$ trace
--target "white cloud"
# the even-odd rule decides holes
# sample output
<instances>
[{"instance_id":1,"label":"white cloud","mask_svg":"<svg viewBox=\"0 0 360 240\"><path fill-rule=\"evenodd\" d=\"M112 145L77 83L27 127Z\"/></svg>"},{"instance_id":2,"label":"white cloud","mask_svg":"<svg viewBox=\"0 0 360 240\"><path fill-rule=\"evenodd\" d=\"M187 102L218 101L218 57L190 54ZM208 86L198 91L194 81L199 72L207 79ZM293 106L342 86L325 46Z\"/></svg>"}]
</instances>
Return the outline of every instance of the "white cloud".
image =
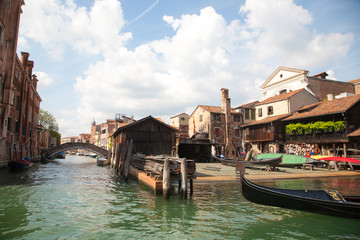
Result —
<instances>
[{"instance_id":1,"label":"white cloud","mask_svg":"<svg viewBox=\"0 0 360 240\"><path fill-rule=\"evenodd\" d=\"M43 72L34 72L34 73L37 77L38 81L39 80L38 84L38 88L40 89L49 87L50 86L54 83L54 81L47 73Z\"/></svg>"},{"instance_id":2,"label":"white cloud","mask_svg":"<svg viewBox=\"0 0 360 240\"><path fill-rule=\"evenodd\" d=\"M268 1L255 0L247 1L240 9L239 19L228 22L211 7L201 9L199 14L185 14L178 18L171 16L163 16L163 20L174 30L174 35L140 45L133 50L127 49L125 43L133 38L131 33L122 32L125 22L120 2L115 0L96 0L90 9L76 6L72 0L68 0L63 4L59 1L38 0L29 2L24 7L21 28L23 44L30 39L41 44L53 58L61 60L64 50L69 48L78 52L89 54L97 54L103 58L96 62L90 63L86 71L75 80L74 87L81 99L79 103L74 103L76 110L69 119L62 115L59 122L61 130L70 136L71 130L84 132L84 127L89 129L93 117L97 122L114 117L115 113L125 113L138 119L150 115L161 117L167 122L167 117L186 111L190 114L198 104L220 105L220 89L224 87L229 88L233 107L260 98L261 92L259 87L279 65L310 70L317 67L328 66L347 54L354 37L351 33L319 33L312 25L313 18L310 12L290 0ZM39 81L47 82L46 77L39 77Z\"/></svg>"},{"instance_id":3,"label":"white cloud","mask_svg":"<svg viewBox=\"0 0 360 240\"><path fill-rule=\"evenodd\" d=\"M246 20L247 30L257 36L247 42L247 46L252 50L261 61L270 60L274 62L286 63L292 65L291 67L311 68L332 63L335 59L340 58L346 55L352 42L354 37L352 33L346 34L335 33L325 34L317 33L316 29L310 28L313 20L311 13L302 7L297 5L291 0L268 1L260 0L252 0L245 3L240 9L240 13L246 14Z\"/></svg>"},{"instance_id":4,"label":"white cloud","mask_svg":"<svg viewBox=\"0 0 360 240\"><path fill-rule=\"evenodd\" d=\"M37 0L27 4L23 8L24 13L21 19L21 37L28 38L40 43L48 52L53 59L62 60L64 49L68 46L76 50L92 54L98 54L110 45L115 47L120 46L132 37L130 33L119 33L125 23L120 2L113 0L96 0L89 11L84 7L77 7L72 0L67 0L64 4L60 1Z\"/></svg>"},{"instance_id":5,"label":"white cloud","mask_svg":"<svg viewBox=\"0 0 360 240\"><path fill-rule=\"evenodd\" d=\"M141 117L151 114L156 116L160 116L183 110L190 105L199 104L216 103L220 101L220 88L238 80L235 68L231 67L229 53L232 47L232 37L239 27L236 23L227 24L223 17L215 12L213 8L209 7L201 10L200 15L184 15L178 19L163 17L176 31L173 37L159 40L144 44L131 51L125 48L109 49L104 53L104 60L90 66L84 76L77 79L75 87L83 97L77 112L83 116L91 117L95 114L111 115L118 111ZM219 101L215 100L212 96L217 96Z\"/></svg>"},{"instance_id":6,"label":"white cloud","mask_svg":"<svg viewBox=\"0 0 360 240\"><path fill-rule=\"evenodd\" d=\"M332 80L337 80L335 76L334 70L331 69L325 72L329 75L325 78L327 79Z\"/></svg>"}]
</instances>

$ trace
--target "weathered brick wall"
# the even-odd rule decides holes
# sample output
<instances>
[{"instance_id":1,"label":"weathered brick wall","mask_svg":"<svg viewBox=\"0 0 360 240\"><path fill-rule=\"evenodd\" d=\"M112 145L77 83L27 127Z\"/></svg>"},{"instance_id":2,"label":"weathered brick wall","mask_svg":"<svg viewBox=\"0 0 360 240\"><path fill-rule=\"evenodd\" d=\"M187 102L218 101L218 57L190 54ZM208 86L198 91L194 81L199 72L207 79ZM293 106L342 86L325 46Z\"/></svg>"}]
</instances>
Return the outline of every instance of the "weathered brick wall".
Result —
<instances>
[{"instance_id":1,"label":"weathered brick wall","mask_svg":"<svg viewBox=\"0 0 360 240\"><path fill-rule=\"evenodd\" d=\"M321 100L327 98L327 94L331 94L337 95L345 92L350 93L355 93L355 89L354 84L345 82L336 81L309 77L308 80L310 84L309 89Z\"/></svg>"}]
</instances>

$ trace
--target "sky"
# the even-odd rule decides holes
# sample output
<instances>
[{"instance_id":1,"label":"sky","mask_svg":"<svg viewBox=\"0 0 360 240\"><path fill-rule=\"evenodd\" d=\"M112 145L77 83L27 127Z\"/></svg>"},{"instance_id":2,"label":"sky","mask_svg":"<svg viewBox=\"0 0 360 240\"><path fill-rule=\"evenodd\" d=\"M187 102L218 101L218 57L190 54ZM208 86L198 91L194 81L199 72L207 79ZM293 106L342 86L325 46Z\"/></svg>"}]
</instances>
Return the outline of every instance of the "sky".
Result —
<instances>
[{"instance_id":1,"label":"sky","mask_svg":"<svg viewBox=\"0 0 360 240\"><path fill-rule=\"evenodd\" d=\"M356 0L246 0L94 0L25 0L21 17L17 52L29 52L34 64L33 72L39 78L38 91L42 99L41 108L53 114L57 120L62 137L76 136L90 131L91 122L102 123L120 113L137 120L150 115L161 118L168 123L171 117L184 112L190 115L197 105L221 106L221 88L228 88L233 108L261 98L262 92L260 87L279 66L308 70L310 76L326 71L330 78L339 81L348 81L360 78L360 1Z\"/></svg>"}]
</instances>

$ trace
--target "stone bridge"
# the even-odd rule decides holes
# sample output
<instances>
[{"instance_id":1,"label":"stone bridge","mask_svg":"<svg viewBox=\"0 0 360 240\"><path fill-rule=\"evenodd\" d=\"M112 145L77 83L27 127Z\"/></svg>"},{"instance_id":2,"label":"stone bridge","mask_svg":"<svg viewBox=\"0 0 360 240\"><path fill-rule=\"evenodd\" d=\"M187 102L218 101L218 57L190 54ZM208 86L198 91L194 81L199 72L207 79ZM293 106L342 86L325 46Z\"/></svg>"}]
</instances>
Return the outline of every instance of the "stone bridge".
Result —
<instances>
[{"instance_id":1,"label":"stone bridge","mask_svg":"<svg viewBox=\"0 0 360 240\"><path fill-rule=\"evenodd\" d=\"M45 155L50 155L50 157L53 157L58 153L73 149L84 149L95 153L103 157L107 158L108 156L108 150L105 149L95 145L88 143L82 143L78 142L74 143L68 142L70 143L66 143L47 149Z\"/></svg>"}]
</instances>

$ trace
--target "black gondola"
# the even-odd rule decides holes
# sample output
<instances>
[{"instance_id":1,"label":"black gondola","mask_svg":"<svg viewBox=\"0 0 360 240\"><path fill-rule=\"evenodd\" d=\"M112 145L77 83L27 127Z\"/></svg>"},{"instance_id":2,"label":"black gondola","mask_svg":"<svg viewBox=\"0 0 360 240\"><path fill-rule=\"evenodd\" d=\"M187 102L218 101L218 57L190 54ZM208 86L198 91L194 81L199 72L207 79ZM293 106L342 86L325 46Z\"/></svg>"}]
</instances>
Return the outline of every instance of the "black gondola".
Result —
<instances>
[{"instance_id":1,"label":"black gondola","mask_svg":"<svg viewBox=\"0 0 360 240\"><path fill-rule=\"evenodd\" d=\"M280 157L274 158L267 158L259 159L255 161L246 161L235 159L225 159L214 157L224 165L231 166L235 167L237 162L241 162L247 167L255 165L260 166L265 166L274 167L279 166L282 162L283 157L281 155Z\"/></svg>"},{"instance_id":2,"label":"black gondola","mask_svg":"<svg viewBox=\"0 0 360 240\"><path fill-rule=\"evenodd\" d=\"M333 190L329 191L305 190L296 190L272 188L256 185L244 177L245 169L244 164L241 167L241 179L242 193L245 198L250 201L259 204L267 205L291 209L328 215L349 218L360 218L360 197L356 196L346 197L341 196L337 191Z\"/></svg>"}]
</instances>

